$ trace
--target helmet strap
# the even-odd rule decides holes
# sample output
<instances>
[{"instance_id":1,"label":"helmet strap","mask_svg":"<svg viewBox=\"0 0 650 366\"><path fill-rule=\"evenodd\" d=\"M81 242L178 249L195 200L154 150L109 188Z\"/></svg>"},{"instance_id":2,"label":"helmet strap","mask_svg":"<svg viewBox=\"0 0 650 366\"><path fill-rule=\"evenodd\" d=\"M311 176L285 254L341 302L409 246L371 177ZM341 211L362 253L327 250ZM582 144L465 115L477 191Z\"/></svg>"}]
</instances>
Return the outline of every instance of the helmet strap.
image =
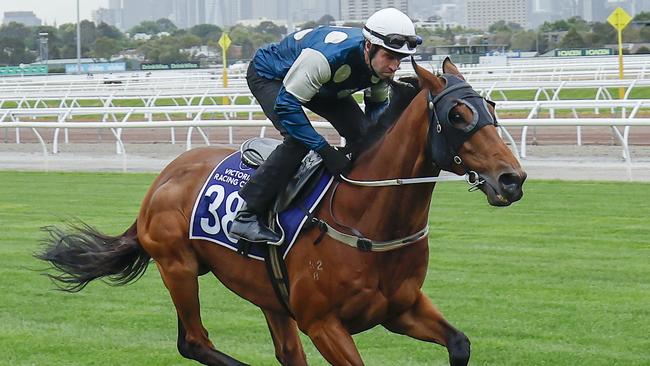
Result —
<instances>
[{"instance_id":1,"label":"helmet strap","mask_svg":"<svg viewBox=\"0 0 650 366\"><path fill-rule=\"evenodd\" d=\"M375 71L372 65L372 60L379 50L380 46L371 43L370 50L369 48L368 55L369 65L371 72L374 76L379 77L379 76Z\"/></svg>"}]
</instances>

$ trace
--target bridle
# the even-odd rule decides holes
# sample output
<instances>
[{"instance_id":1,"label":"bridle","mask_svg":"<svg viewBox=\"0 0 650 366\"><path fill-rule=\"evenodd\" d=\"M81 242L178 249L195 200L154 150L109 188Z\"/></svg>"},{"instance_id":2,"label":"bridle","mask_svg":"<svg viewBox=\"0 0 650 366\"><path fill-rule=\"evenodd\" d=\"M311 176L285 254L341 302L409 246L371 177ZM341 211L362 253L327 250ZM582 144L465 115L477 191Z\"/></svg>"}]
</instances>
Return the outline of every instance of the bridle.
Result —
<instances>
[{"instance_id":1,"label":"bridle","mask_svg":"<svg viewBox=\"0 0 650 366\"><path fill-rule=\"evenodd\" d=\"M455 176L435 176L411 178L398 178L382 180L354 180L339 174L340 181L335 183L330 198L329 207L330 215L336 224L347 229L352 235L338 231L321 219L312 218L312 222L318 225L321 232L315 243L320 242L325 234L338 241L347 245L355 247L363 251L386 251L396 249L417 242L428 235L428 224L422 229L417 232L406 237L387 241L376 241L366 238L359 230L341 223L335 217L333 211L333 202L336 191L341 182L364 187L399 186L403 185L457 181L466 181L470 186L468 191L478 190L486 181L475 171L467 169L458 154L458 150L462 144L481 128L490 125L497 126L496 118L488 111L487 104L494 104L481 96L466 82L454 75L448 74L441 75L447 82L444 89L436 96L428 89L427 94L427 102L429 125L427 152L438 169L452 171L453 163L464 169L465 175ZM458 103L464 103L473 110L474 120L466 129L455 128L449 120L449 112Z\"/></svg>"},{"instance_id":2,"label":"bridle","mask_svg":"<svg viewBox=\"0 0 650 366\"><path fill-rule=\"evenodd\" d=\"M469 191L477 190L485 181L477 172L466 168L457 152L463 142L470 138L474 133L484 126L491 125L497 126L496 118L487 110L487 104L495 104L482 97L466 82L451 74L443 74L442 76L447 82L445 87L439 94L435 95L429 90L427 94L427 101L429 124L429 130L427 152L438 168L445 170L452 171L452 163L462 167L466 174L457 176L435 176L412 178L399 178L380 180L354 180L340 174L340 180L353 185L368 187L393 186L456 181L465 181L470 185ZM451 141L444 132L453 133L455 129L448 118L449 110L459 101L471 107L477 120L469 130L454 134ZM476 101L481 100L481 105Z\"/></svg>"}]
</instances>

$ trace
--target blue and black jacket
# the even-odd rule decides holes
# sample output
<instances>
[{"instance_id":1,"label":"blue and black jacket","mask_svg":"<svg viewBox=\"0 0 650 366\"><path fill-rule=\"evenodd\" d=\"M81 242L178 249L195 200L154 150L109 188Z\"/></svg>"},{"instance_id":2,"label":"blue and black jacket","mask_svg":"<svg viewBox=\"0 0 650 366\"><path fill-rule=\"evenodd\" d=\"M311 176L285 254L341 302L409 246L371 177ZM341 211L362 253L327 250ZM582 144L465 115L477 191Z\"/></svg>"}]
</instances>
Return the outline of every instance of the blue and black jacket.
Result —
<instances>
[{"instance_id":1,"label":"blue and black jacket","mask_svg":"<svg viewBox=\"0 0 650 366\"><path fill-rule=\"evenodd\" d=\"M301 106L306 104L316 95L332 100L334 109L336 99L345 98L359 90L371 88L365 102L384 107L388 101L388 84L372 73L364 59L364 39L361 29L341 27L322 26L317 28L298 31L289 35L279 43L271 44L258 50L253 59L254 65L259 75L268 79L283 80L283 85L276 100L275 110L287 132L313 150L318 150L326 144L325 139L315 131L303 111Z\"/></svg>"}]
</instances>

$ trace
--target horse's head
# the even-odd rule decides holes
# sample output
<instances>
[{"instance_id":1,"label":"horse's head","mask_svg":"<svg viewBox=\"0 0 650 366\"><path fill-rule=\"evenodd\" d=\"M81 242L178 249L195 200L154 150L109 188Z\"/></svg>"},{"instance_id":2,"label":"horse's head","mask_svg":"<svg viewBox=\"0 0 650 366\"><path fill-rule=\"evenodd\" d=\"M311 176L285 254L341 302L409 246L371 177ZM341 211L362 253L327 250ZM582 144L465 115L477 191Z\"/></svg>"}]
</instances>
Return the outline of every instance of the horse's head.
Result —
<instances>
[{"instance_id":1,"label":"horse's head","mask_svg":"<svg viewBox=\"0 0 650 366\"><path fill-rule=\"evenodd\" d=\"M429 120L429 147L432 160L441 169L459 174L470 173L470 177L477 180L478 186L485 193L490 204L496 206L507 206L521 198L523 194L522 186L526 176L517 159L498 134L496 118L494 112L494 104L480 96L466 81L448 57L442 64L443 75L437 76L412 62L421 86L426 95Z\"/></svg>"}]
</instances>

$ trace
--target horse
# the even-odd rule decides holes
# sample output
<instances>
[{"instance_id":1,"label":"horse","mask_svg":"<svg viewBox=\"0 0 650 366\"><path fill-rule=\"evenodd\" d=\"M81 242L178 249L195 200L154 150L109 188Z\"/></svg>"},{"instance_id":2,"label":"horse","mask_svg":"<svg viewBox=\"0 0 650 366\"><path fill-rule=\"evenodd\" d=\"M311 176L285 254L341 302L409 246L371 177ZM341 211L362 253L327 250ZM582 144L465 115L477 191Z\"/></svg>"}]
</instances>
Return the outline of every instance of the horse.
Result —
<instances>
[{"instance_id":1,"label":"horse","mask_svg":"<svg viewBox=\"0 0 650 366\"><path fill-rule=\"evenodd\" d=\"M347 176L328 188L325 198L330 203L317 206L314 216L330 227L352 236L362 233L376 243L410 238L406 244L390 250L360 250L322 233L317 226L303 229L285 261L290 291L286 307L275 292L262 261L254 261L234 251L204 240L188 239L189 219L194 199L213 168L234 150L225 148L201 147L181 154L160 172L146 194L135 222L120 236L108 236L87 225L78 225L72 232L52 227L43 251L34 255L56 268L57 273L46 272L66 291L76 292L96 278L108 279L119 285L135 281L143 274L151 260L155 263L175 305L178 319L178 351L184 357L206 365L241 365L246 364L216 349L201 321L197 277L210 272L234 293L261 308L271 333L277 360L283 365L306 365L307 361L297 330L306 334L326 361L334 365L364 365L352 335L380 325L393 332L447 347L451 366L467 366L470 356L469 338L449 323L421 290L428 267L428 218L435 182L426 178L438 176L443 169L459 175L469 174L474 189L483 191L490 205L507 206L523 197L522 187L526 176L517 159L499 136L493 106L487 103L481 113L476 104L485 102L466 82L449 58L442 63L442 74L434 74L412 62L416 74L411 83L392 81L392 102L384 116L391 122L381 124L368 138L368 145L358 153ZM424 180L417 184L362 186L349 182L378 181L396 177ZM463 97L479 97L471 103Z\"/></svg>"}]
</instances>

